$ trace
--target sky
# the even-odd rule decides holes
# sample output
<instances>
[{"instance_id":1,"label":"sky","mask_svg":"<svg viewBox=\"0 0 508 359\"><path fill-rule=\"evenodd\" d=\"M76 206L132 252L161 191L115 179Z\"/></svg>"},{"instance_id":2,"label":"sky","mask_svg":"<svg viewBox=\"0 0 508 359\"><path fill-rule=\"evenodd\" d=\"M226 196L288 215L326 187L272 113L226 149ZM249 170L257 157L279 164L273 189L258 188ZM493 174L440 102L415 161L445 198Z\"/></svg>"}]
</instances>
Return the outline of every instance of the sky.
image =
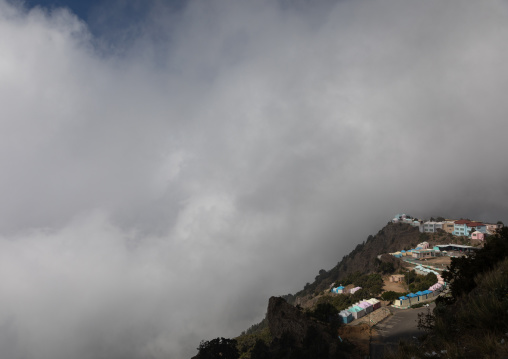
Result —
<instances>
[{"instance_id":1,"label":"sky","mask_svg":"<svg viewBox=\"0 0 508 359\"><path fill-rule=\"evenodd\" d=\"M320 0L204 1L88 1L27 2L0 0L0 351L4 357L20 359L138 359L191 358L201 340L235 336L264 317L269 296L298 292L323 269L330 269L358 244L380 229L398 212L424 218L442 216L495 222L508 219L508 142L506 138L508 107L508 5L507 1Z\"/></svg>"}]
</instances>

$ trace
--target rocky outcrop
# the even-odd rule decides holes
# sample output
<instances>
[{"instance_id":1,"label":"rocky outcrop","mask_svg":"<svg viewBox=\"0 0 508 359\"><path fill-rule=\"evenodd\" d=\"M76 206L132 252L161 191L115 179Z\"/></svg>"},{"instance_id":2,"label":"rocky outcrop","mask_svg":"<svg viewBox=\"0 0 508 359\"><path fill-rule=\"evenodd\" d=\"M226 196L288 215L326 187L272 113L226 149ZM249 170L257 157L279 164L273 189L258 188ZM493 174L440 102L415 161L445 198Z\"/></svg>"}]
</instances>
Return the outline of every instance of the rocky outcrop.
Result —
<instances>
[{"instance_id":1,"label":"rocky outcrop","mask_svg":"<svg viewBox=\"0 0 508 359\"><path fill-rule=\"evenodd\" d=\"M321 324L314 321L309 318L301 311L297 308L287 303L283 298L277 297L271 297L269 300L267 315L268 324L270 332L274 338L281 338L284 333L291 334L295 340L297 345L301 345L310 326L322 326Z\"/></svg>"},{"instance_id":2,"label":"rocky outcrop","mask_svg":"<svg viewBox=\"0 0 508 359\"><path fill-rule=\"evenodd\" d=\"M276 343L284 337L290 337L296 347L303 348L308 350L314 347L324 350L322 358L333 356L337 351L337 343L330 333L331 327L324 323L319 322L314 319L309 317L299 309L287 303L283 298L277 297L270 297L267 314L268 325L270 332L274 338Z\"/></svg>"}]
</instances>

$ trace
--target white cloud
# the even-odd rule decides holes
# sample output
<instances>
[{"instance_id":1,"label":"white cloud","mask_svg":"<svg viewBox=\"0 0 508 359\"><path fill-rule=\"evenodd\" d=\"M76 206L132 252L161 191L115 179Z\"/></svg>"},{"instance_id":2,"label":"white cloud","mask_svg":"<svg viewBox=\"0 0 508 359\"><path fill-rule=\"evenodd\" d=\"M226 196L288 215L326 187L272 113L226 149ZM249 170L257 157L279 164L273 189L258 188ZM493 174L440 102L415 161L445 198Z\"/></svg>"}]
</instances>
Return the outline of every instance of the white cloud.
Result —
<instances>
[{"instance_id":1,"label":"white cloud","mask_svg":"<svg viewBox=\"0 0 508 359\"><path fill-rule=\"evenodd\" d=\"M192 356L200 340L237 334L262 316L269 296L297 291L322 268L330 268L358 243L379 229L394 213L405 211L418 216L445 215L497 221L506 217L506 104L507 10L504 2L393 1L382 2L353 1L289 4L268 2L196 1L175 12L157 2L126 31L104 27L100 37L91 36L86 25L66 10L30 10L0 0L0 199L0 351L14 358L179 358Z\"/></svg>"}]
</instances>

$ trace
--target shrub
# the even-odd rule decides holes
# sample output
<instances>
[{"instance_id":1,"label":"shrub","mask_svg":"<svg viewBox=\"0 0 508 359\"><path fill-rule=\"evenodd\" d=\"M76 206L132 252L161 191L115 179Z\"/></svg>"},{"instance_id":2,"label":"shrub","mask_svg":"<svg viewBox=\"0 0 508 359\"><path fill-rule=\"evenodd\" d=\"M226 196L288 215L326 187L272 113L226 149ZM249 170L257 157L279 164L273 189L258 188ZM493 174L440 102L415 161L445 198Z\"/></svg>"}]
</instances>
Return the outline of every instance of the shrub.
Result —
<instances>
[{"instance_id":1,"label":"shrub","mask_svg":"<svg viewBox=\"0 0 508 359\"><path fill-rule=\"evenodd\" d=\"M214 359L218 358L227 359L239 359L239 353L237 347L237 343L235 339L217 338L210 341L202 341L198 347L200 359Z\"/></svg>"},{"instance_id":2,"label":"shrub","mask_svg":"<svg viewBox=\"0 0 508 359\"><path fill-rule=\"evenodd\" d=\"M381 294L381 299L385 300L386 301L392 301L396 300L400 297L404 295L404 293L397 292L393 291L387 291Z\"/></svg>"}]
</instances>

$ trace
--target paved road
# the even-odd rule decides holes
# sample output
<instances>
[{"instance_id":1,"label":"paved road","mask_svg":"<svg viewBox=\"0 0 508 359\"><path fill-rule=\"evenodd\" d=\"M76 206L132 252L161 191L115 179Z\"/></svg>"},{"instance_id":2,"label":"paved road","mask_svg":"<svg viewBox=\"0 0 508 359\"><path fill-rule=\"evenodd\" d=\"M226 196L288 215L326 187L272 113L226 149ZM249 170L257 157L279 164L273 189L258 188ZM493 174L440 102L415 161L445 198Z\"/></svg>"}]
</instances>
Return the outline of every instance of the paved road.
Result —
<instances>
[{"instance_id":1,"label":"paved road","mask_svg":"<svg viewBox=\"0 0 508 359\"><path fill-rule=\"evenodd\" d=\"M417 325L418 313L428 312L426 307L414 309L409 309L403 310L390 307L390 311L394 314L374 326L380 335L378 339L373 341L370 346L371 354L371 359L382 359L385 352L388 352L389 349L396 349L400 340L402 339L410 341L415 341L418 336L419 336L425 333L417 329ZM429 307L431 311L436 306L433 302Z\"/></svg>"}]
</instances>

